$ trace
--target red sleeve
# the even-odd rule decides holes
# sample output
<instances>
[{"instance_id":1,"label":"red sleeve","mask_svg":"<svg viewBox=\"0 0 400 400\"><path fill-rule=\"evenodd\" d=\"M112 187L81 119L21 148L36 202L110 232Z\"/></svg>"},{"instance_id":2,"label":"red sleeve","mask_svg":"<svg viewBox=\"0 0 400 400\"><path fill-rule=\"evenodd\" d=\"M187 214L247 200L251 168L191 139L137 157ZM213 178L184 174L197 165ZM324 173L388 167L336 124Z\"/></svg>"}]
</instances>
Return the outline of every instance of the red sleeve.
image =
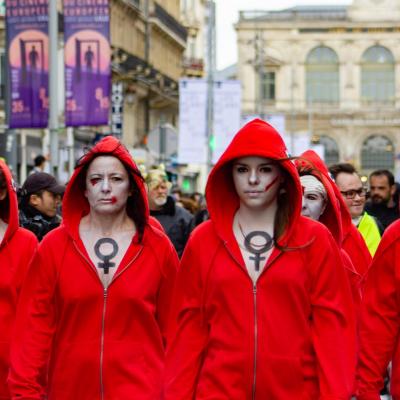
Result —
<instances>
[{"instance_id":1,"label":"red sleeve","mask_svg":"<svg viewBox=\"0 0 400 400\"><path fill-rule=\"evenodd\" d=\"M202 307L202 298L203 288L200 269L202 266L199 260L201 259L196 242L192 237L187 244L178 273L173 303L172 318L170 329L171 340L167 349L164 396L164 400L187 400L193 398L197 379L202 363L202 354L206 346L208 335L208 331L205 325Z\"/></svg>"},{"instance_id":2,"label":"red sleeve","mask_svg":"<svg viewBox=\"0 0 400 400\"><path fill-rule=\"evenodd\" d=\"M400 320L398 300L396 286L397 277L395 268L400 255L396 242L383 250L389 237L384 235L369 271L365 287L361 309L360 334L360 357L358 369L358 388L359 392L358 399L363 400L380 400L379 392L383 385L385 372L394 350L399 331Z\"/></svg>"},{"instance_id":3,"label":"red sleeve","mask_svg":"<svg viewBox=\"0 0 400 400\"><path fill-rule=\"evenodd\" d=\"M356 353L356 339L355 316L353 301L349 283L343 266L340 252L333 238L329 233L318 232L318 242L314 243L308 258L310 263L312 276L310 300L312 308L311 325L311 332L314 348L317 358L320 392L319 400L348 400L353 392L355 377Z\"/></svg>"},{"instance_id":4,"label":"red sleeve","mask_svg":"<svg viewBox=\"0 0 400 400\"><path fill-rule=\"evenodd\" d=\"M54 294L57 277L47 244L42 243L33 259L22 288L17 313L13 341L11 345L10 364L10 371L8 381L12 399L36 400L42 398L46 385L47 364L49 357L55 325Z\"/></svg>"},{"instance_id":5,"label":"red sleeve","mask_svg":"<svg viewBox=\"0 0 400 400\"><path fill-rule=\"evenodd\" d=\"M23 246L23 257L16 273L15 282L18 295L21 289L21 288L26 276L28 269L35 254L37 250L38 244L37 238L29 232L25 232L28 234Z\"/></svg>"},{"instance_id":6,"label":"red sleeve","mask_svg":"<svg viewBox=\"0 0 400 400\"><path fill-rule=\"evenodd\" d=\"M167 327L169 320L171 309L172 298L179 261L177 254L172 244L168 241L165 257L163 258L161 267L163 275L158 295L157 304L157 318L164 343L167 341Z\"/></svg>"}]
</instances>

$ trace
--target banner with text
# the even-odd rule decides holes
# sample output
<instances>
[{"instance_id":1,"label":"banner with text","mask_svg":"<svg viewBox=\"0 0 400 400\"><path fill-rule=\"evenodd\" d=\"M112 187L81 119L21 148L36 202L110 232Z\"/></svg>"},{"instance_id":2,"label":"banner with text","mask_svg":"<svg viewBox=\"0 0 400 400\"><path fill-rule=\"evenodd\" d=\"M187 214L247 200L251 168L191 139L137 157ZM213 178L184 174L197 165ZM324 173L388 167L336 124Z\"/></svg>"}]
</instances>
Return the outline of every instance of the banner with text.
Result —
<instances>
[{"instance_id":1,"label":"banner with text","mask_svg":"<svg viewBox=\"0 0 400 400\"><path fill-rule=\"evenodd\" d=\"M83 2L79 0L64 0L65 82L66 87L65 110L66 126L93 125L108 125L110 99L110 54L109 31L109 7L108 0L94 0Z\"/></svg>"},{"instance_id":2,"label":"banner with text","mask_svg":"<svg viewBox=\"0 0 400 400\"><path fill-rule=\"evenodd\" d=\"M10 90L7 106L9 115L8 122L10 128L42 128L48 126L48 70L49 64L48 49L49 45L48 30L48 0L33 3L22 0L6 0L6 27Z\"/></svg>"}]
</instances>

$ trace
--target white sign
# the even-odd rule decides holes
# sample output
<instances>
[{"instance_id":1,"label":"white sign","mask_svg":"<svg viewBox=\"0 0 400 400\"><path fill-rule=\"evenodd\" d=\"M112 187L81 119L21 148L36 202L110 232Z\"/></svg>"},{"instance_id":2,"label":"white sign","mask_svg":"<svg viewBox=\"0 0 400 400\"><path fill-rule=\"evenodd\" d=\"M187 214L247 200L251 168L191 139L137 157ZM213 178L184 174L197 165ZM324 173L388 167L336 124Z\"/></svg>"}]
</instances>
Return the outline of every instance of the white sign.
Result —
<instances>
[{"instance_id":1,"label":"white sign","mask_svg":"<svg viewBox=\"0 0 400 400\"><path fill-rule=\"evenodd\" d=\"M213 163L216 163L223 152L230 143L234 135L237 133L241 126L241 85L239 81L231 80L226 80L222 81L218 81L214 83L214 120L213 127L214 141L215 145L213 151Z\"/></svg>"},{"instance_id":2,"label":"white sign","mask_svg":"<svg viewBox=\"0 0 400 400\"><path fill-rule=\"evenodd\" d=\"M194 163L202 164L207 162L207 145L206 141L207 123L207 84L205 80L197 79L181 79L179 85L179 127L178 150L178 162L183 164Z\"/></svg>"},{"instance_id":3,"label":"white sign","mask_svg":"<svg viewBox=\"0 0 400 400\"><path fill-rule=\"evenodd\" d=\"M180 82L180 105L178 159L178 163L190 163L205 164L207 161L209 143L207 137L207 81L199 79L182 79ZM212 134L213 162L216 162L234 136L240 128L241 92L241 86L239 81L229 80L224 80L220 81L215 81L213 87L213 107L213 127Z\"/></svg>"}]
</instances>

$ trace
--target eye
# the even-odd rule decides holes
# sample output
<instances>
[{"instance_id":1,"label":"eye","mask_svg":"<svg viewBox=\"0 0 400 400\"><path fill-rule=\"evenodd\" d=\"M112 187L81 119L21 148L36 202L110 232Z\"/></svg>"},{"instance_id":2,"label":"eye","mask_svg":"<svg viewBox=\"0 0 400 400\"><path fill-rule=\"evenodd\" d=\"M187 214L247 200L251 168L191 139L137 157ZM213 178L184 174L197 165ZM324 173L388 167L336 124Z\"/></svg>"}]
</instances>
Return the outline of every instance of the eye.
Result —
<instances>
[{"instance_id":1,"label":"eye","mask_svg":"<svg viewBox=\"0 0 400 400\"><path fill-rule=\"evenodd\" d=\"M270 166L263 166L260 168L260 172L268 173L273 171L273 168Z\"/></svg>"},{"instance_id":2,"label":"eye","mask_svg":"<svg viewBox=\"0 0 400 400\"><path fill-rule=\"evenodd\" d=\"M119 182L122 181L122 178L118 176L115 176L111 177L111 180L115 182Z\"/></svg>"},{"instance_id":3,"label":"eye","mask_svg":"<svg viewBox=\"0 0 400 400\"><path fill-rule=\"evenodd\" d=\"M243 166L237 166L236 169L237 172L240 173L244 173L248 171L247 167Z\"/></svg>"},{"instance_id":4,"label":"eye","mask_svg":"<svg viewBox=\"0 0 400 400\"><path fill-rule=\"evenodd\" d=\"M317 194L309 193L307 194L305 194L305 198L308 200L314 201L319 200L319 196Z\"/></svg>"},{"instance_id":5,"label":"eye","mask_svg":"<svg viewBox=\"0 0 400 400\"><path fill-rule=\"evenodd\" d=\"M99 182L101 178L97 177L92 177L94 178L90 178L90 182L92 186L94 186Z\"/></svg>"}]
</instances>

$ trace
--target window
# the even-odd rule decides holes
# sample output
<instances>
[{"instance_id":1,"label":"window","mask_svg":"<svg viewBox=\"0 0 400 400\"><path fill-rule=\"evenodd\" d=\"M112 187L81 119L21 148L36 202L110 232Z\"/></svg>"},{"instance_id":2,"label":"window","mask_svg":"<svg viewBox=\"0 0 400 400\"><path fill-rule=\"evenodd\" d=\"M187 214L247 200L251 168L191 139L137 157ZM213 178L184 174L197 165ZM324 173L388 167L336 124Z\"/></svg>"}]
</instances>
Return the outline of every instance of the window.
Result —
<instances>
[{"instance_id":1,"label":"window","mask_svg":"<svg viewBox=\"0 0 400 400\"><path fill-rule=\"evenodd\" d=\"M316 136L312 138L312 143L322 145L324 148L324 158L325 164L329 166L329 165L338 163L339 161L339 149L337 143L334 139L330 137L325 135L320 135L322 136Z\"/></svg>"},{"instance_id":2,"label":"window","mask_svg":"<svg viewBox=\"0 0 400 400\"><path fill-rule=\"evenodd\" d=\"M335 52L331 49L325 46L321 46L311 50L306 59L306 96L307 104L318 103L337 103L339 100L339 67L338 58Z\"/></svg>"},{"instance_id":3,"label":"window","mask_svg":"<svg viewBox=\"0 0 400 400\"><path fill-rule=\"evenodd\" d=\"M395 94L395 74L394 70L395 64L392 53L387 49L381 46L376 45L366 50L363 55L361 61L361 95L363 103L393 103Z\"/></svg>"},{"instance_id":4,"label":"window","mask_svg":"<svg viewBox=\"0 0 400 400\"><path fill-rule=\"evenodd\" d=\"M378 135L374 135L367 138L362 145L361 160L363 170L367 170L386 169L393 170L394 166L394 147L392 142L386 136Z\"/></svg>"},{"instance_id":5,"label":"window","mask_svg":"<svg viewBox=\"0 0 400 400\"><path fill-rule=\"evenodd\" d=\"M261 92L262 100L267 101L274 101L275 99L275 72L274 72L268 71L270 72L263 72L261 75Z\"/></svg>"}]
</instances>

